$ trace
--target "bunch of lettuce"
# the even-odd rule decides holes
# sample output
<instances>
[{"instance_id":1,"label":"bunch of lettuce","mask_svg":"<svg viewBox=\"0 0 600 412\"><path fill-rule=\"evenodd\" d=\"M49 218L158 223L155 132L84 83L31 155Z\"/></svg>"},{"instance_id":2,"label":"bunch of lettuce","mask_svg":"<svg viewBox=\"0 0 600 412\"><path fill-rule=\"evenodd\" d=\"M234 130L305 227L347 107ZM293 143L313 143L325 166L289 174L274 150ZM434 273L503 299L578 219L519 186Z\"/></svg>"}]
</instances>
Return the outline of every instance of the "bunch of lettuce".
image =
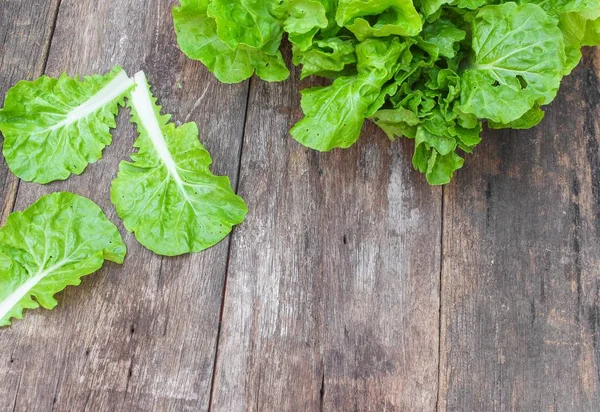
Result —
<instances>
[{"instance_id":1,"label":"bunch of lettuce","mask_svg":"<svg viewBox=\"0 0 600 412\"><path fill-rule=\"evenodd\" d=\"M600 0L524 0L513 2L498 0L181 0L181 5L172 11L180 49L190 58L200 60L223 83L241 82L254 74L267 81L283 81L290 75L279 48L285 36L292 45L293 63L302 66L301 77L316 76L332 79L330 86L309 88L302 91L302 107L305 117L292 128L291 134L301 144L320 151L350 147L358 140L365 118L374 121L392 139L403 136L416 140L412 165L426 175L429 184L445 184L464 163L462 154L471 152L480 141L483 122L492 128L530 128L539 123L545 115L541 108L554 100L562 78L571 72L581 58L581 46L600 45Z\"/></svg>"}]
</instances>

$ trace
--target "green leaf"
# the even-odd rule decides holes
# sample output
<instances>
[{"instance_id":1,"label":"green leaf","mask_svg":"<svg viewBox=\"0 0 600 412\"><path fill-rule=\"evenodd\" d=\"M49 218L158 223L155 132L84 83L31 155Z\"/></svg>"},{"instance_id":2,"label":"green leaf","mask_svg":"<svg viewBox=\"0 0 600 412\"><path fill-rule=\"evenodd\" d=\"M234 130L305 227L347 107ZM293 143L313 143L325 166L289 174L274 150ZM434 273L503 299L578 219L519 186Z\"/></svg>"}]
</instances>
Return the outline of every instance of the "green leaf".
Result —
<instances>
[{"instance_id":1,"label":"green leaf","mask_svg":"<svg viewBox=\"0 0 600 412\"><path fill-rule=\"evenodd\" d=\"M217 34L217 25L215 19L207 15L208 1L181 0L181 6L173 9L174 24L179 46L184 53L191 59L200 60L222 83L238 83L249 78L256 71L258 76L267 81L281 81L290 76L280 51L270 54L263 50L243 45L233 48L219 38Z\"/></svg>"},{"instance_id":2,"label":"green leaf","mask_svg":"<svg viewBox=\"0 0 600 412\"><path fill-rule=\"evenodd\" d=\"M294 138L305 146L321 151L326 151L336 148L348 148L358 140L366 116L370 106L377 100L384 84L393 77L398 65L398 58L407 45L395 38L391 40L369 39L359 44L356 49L357 57L357 76L338 77L331 86L310 88L302 91L302 107L305 117L292 128L291 133Z\"/></svg>"},{"instance_id":3,"label":"green leaf","mask_svg":"<svg viewBox=\"0 0 600 412\"><path fill-rule=\"evenodd\" d=\"M584 36L582 40L582 46L596 46L600 45L600 17L596 19L588 21L586 27L586 31Z\"/></svg>"},{"instance_id":4,"label":"green leaf","mask_svg":"<svg viewBox=\"0 0 600 412\"><path fill-rule=\"evenodd\" d=\"M195 123L188 123L178 127L168 121L170 116L160 115L160 107L156 105L144 73L138 73L135 77L137 86L131 96L130 104L133 120L138 127L139 137L134 144L139 151L131 156L133 162L122 162L117 178L112 182L111 198L128 231L133 232L140 243L157 254L171 256L204 250L218 243L229 234L233 226L242 222L247 212L247 208L243 200L233 192L228 178L213 175L209 169L211 157L198 140L198 130Z\"/></svg>"},{"instance_id":5,"label":"green leaf","mask_svg":"<svg viewBox=\"0 0 600 412\"><path fill-rule=\"evenodd\" d=\"M489 3L489 4L493 4L494 2L487 0L458 0L452 3L457 5L457 7L465 9L474 10L475 10Z\"/></svg>"},{"instance_id":6,"label":"green leaf","mask_svg":"<svg viewBox=\"0 0 600 412\"><path fill-rule=\"evenodd\" d=\"M0 231L0 326L10 325L11 318L22 319L24 309L34 309L40 306L50 310L57 305L54 295L70 285L79 285L82 277L97 271L101 268L105 260L122 263L126 252L126 248L117 229L107 218L101 209L89 199L71 193L61 192L44 196L24 211L11 214L8 218L6 224Z\"/></svg>"},{"instance_id":7,"label":"green leaf","mask_svg":"<svg viewBox=\"0 0 600 412\"><path fill-rule=\"evenodd\" d=\"M325 7L320 1L314 0L289 0L287 7L287 11L289 15L284 25L284 29L288 34L289 41L297 46L302 50L306 50L311 46L314 36L319 29L323 29L328 27L329 23L326 13Z\"/></svg>"},{"instance_id":8,"label":"green leaf","mask_svg":"<svg viewBox=\"0 0 600 412\"><path fill-rule=\"evenodd\" d=\"M421 123L421 119L413 112L402 107L394 109L385 109L377 111L373 116L372 119L386 134L392 141L399 137L405 136L409 138L415 138L417 126Z\"/></svg>"},{"instance_id":9,"label":"green leaf","mask_svg":"<svg viewBox=\"0 0 600 412\"><path fill-rule=\"evenodd\" d=\"M430 24L425 24L423 32L423 38L426 42L431 43L437 46L439 50L439 55L450 59L454 58L459 47L459 43L464 40L466 36L466 32L457 28L453 23L447 20L437 20Z\"/></svg>"},{"instance_id":10,"label":"green leaf","mask_svg":"<svg viewBox=\"0 0 600 412\"><path fill-rule=\"evenodd\" d=\"M580 13L564 13L559 16L559 27L563 33L565 44L565 49L567 57L567 71L569 72L578 65L582 57L581 50L581 46L591 46L600 45L600 18L592 20Z\"/></svg>"},{"instance_id":11,"label":"green leaf","mask_svg":"<svg viewBox=\"0 0 600 412\"><path fill-rule=\"evenodd\" d=\"M336 16L336 20L339 26L346 27L353 32L359 41L363 40L370 37L386 37L391 35L406 36L416 36L422 30L422 21L411 0L378 0L374 1L354 0L340 0L338 6ZM370 22L370 16L375 16L375 23Z\"/></svg>"},{"instance_id":12,"label":"green leaf","mask_svg":"<svg viewBox=\"0 0 600 412\"><path fill-rule=\"evenodd\" d=\"M256 0L210 0L207 9L208 16L216 19L218 38L234 49L239 45L245 45L257 49L264 49L271 54L275 53L279 46L283 32L283 21L276 16L279 6L278 1Z\"/></svg>"},{"instance_id":13,"label":"green leaf","mask_svg":"<svg viewBox=\"0 0 600 412\"><path fill-rule=\"evenodd\" d=\"M444 5L452 2L452 0L421 0L421 8L427 18L428 17L433 15Z\"/></svg>"},{"instance_id":14,"label":"green leaf","mask_svg":"<svg viewBox=\"0 0 600 412\"><path fill-rule=\"evenodd\" d=\"M356 58L354 42L349 39L343 39L335 37L314 42L308 50L303 51L298 48L294 47L294 63L302 66L301 80L313 74L314 75L324 77L337 77L342 73L351 65L356 64Z\"/></svg>"},{"instance_id":15,"label":"green leaf","mask_svg":"<svg viewBox=\"0 0 600 412\"><path fill-rule=\"evenodd\" d=\"M498 123L509 123L521 117L537 103L547 104L554 99L566 68L563 36L554 19L550 18L539 6L532 4L525 4L518 6L514 3L508 3L501 5L484 7L471 17L472 33L473 64L462 74L461 108L464 112L474 114L480 118L487 118Z\"/></svg>"},{"instance_id":16,"label":"green leaf","mask_svg":"<svg viewBox=\"0 0 600 412\"><path fill-rule=\"evenodd\" d=\"M63 74L58 78L43 76L34 81L21 81L9 90L5 98L4 108L0 110L0 130L4 136L3 154L11 171L21 179L43 184L58 180L65 180L72 174L81 174L89 163L93 163L101 158L103 149L113 141L109 130L117 125L115 119L119 104L123 104L125 95L134 87L133 82L120 67L117 67L105 76L98 75L86 77L81 81Z\"/></svg>"},{"instance_id":17,"label":"green leaf","mask_svg":"<svg viewBox=\"0 0 600 412\"><path fill-rule=\"evenodd\" d=\"M416 169L425 174L429 184L434 185L443 185L449 183L455 171L463 167L464 161L458 154L453 151L457 148L457 143L455 139L439 136L432 134L423 128L419 127L416 134L415 145L415 150L413 158L413 164Z\"/></svg>"},{"instance_id":18,"label":"green leaf","mask_svg":"<svg viewBox=\"0 0 600 412\"><path fill-rule=\"evenodd\" d=\"M470 153L472 148L480 143L482 139L481 139L480 135L482 131L482 125L480 121L477 125L471 128L466 128L458 125L449 127L448 131L450 135L457 138L459 142L459 146L464 152Z\"/></svg>"},{"instance_id":19,"label":"green leaf","mask_svg":"<svg viewBox=\"0 0 600 412\"><path fill-rule=\"evenodd\" d=\"M292 136L304 146L321 151L328 151L334 148L347 148L353 145L359 138L365 118L365 113L376 96L372 89L362 87L365 83L364 76L355 76L351 77L338 77L331 86L310 88L302 90L302 107L305 117L291 129Z\"/></svg>"},{"instance_id":20,"label":"green leaf","mask_svg":"<svg viewBox=\"0 0 600 412\"><path fill-rule=\"evenodd\" d=\"M538 103L527 112L520 118L511 122L507 124L498 123L491 121L488 122L488 126L493 129L504 129L508 128L515 129L529 129L539 124L543 120L545 113L540 107Z\"/></svg>"},{"instance_id":21,"label":"green leaf","mask_svg":"<svg viewBox=\"0 0 600 412\"><path fill-rule=\"evenodd\" d=\"M597 0L520 0L519 3L527 4L528 3L538 5L550 14L557 16L563 13L572 13L574 12L587 14L589 19L600 17L600 2Z\"/></svg>"}]
</instances>

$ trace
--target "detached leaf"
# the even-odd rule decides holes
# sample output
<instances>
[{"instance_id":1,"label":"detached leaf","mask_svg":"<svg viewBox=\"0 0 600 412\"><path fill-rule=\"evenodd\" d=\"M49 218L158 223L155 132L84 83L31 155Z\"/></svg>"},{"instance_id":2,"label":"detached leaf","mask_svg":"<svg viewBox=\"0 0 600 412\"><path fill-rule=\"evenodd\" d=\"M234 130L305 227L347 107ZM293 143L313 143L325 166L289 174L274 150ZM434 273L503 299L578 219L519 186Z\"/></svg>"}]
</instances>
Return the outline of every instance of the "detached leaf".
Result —
<instances>
[{"instance_id":1,"label":"detached leaf","mask_svg":"<svg viewBox=\"0 0 600 412\"><path fill-rule=\"evenodd\" d=\"M122 263L126 252L126 248L116 227L107 219L102 210L89 199L71 193L61 192L42 197L25 211L13 213L8 217L6 225L0 231L0 326L10 325L11 318L22 319L24 309L33 309L41 306L47 309L53 309L57 304L54 295L70 285L79 285L83 276L93 273L102 267L104 260Z\"/></svg>"},{"instance_id":2,"label":"detached leaf","mask_svg":"<svg viewBox=\"0 0 600 412\"><path fill-rule=\"evenodd\" d=\"M233 192L228 177L214 176L209 169L211 157L198 140L198 130L195 123L188 123L178 127L168 122L169 116L160 114L160 107L156 105L144 73L139 73L134 77L137 86L131 97L132 120L137 124L139 136L134 145L139 151L131 156L133 162L122 162L117 178L112 182L111 198L128 231L133 232L140 243L157 254L171 256L204 250L220 242L231 230L233 226L242 222L247 212L247 208L243 200Z\"/></svg>"},{"instance_id":3,"label":"detached leaf","mask_svg":"<svg viewBox=\"0 0 600 412\"><path fill-rule=\"evenodd\" d=\"M117 67L105 76L98 75L87 77L82 81L63 74L58 79L43 76L34 81L21 81L7 92L4 108L0 110L0 130L5 138L3 152L10 170L21 179L43 184L58 180L65 180L72 174L81 174L89 163L95 162L101 158L103 149L113 141L109 130L117 125L115 119L119 104L123 104L125 95L133 88L134 83L121 68Z\"/></svg>"},{"instance_id":4,"label":"detached leaf","mask_svg":"<svg viewBox=\"0 0 600 412\"><path fill-rule=\"evenodd\" d=\"M465 112L500 123L506 124L520 118L538 102L549 104L555 97L562 78L566 71L566 60L563 36L554 19L550 17L539 6L532 4L525 4L518 6L514 3L506 3L502 5L484 7L471 19L473 42L473 65L462 75L461 109Z\"/></svg>"}]
</instances>

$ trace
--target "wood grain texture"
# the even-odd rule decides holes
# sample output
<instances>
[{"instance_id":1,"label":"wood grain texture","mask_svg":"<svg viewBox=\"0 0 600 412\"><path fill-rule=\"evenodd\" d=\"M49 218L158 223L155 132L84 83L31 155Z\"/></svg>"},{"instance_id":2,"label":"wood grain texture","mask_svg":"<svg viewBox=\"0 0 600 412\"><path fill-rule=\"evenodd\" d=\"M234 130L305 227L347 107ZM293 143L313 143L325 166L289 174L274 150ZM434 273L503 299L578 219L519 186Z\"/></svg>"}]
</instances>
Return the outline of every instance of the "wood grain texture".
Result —
<instances>
[{"instance_id":1,"label":"wood grain texture","mask_svg":"<svg viewBox=\"0 0 600 412\"><path fill-rule=\"evenodd\" d=\"M21 79L31 80L41 75L45 66L52 36L59 0L37 0L27 1L5 0L0 5L0 95L4 96L7 90ZM2 156L0 162L0 224L4 224L6 218L13 208L19 180L9 171ZM4 100L1 96L0 103Z\"/></svg>"},{"instance_id":2,"label":"wood grain texture","mask_svg":"<svg viewBox=\"0 0 600 412\"><path fill-rule=\"evenodd\" d=\"M81 287L69 288L58 296L59 307L52 311L28 311L25 319L0 332L0 376L10 376L7 389L11 404L7 410L24 411L152 411L207 410L228 249L227 240L206 253L171 259L162 259L141 247L129 233L124 237L129 248L125 266L112 265L85 279ZM187 59L177 50L170 12L173 1L62 0L46 71L51 76L66 70L70 74L104 73L119 63L132 75L139 70L145 70L166 112L173 114L175 122L198 121L201 139L212 153L216 172L229 175L235 184L237 174L248 85L227 86L220 84L198 64ZM110 181L116 176L118 163L133 151L134 130L127 120L128 114L125 110L114 133L114 143L105 151L103 159L88 168L81 176L46 186L21 183L15 209L23 209L44 193L60 190L68 190L90 197L100 205L115 223L120 223L109 200ZM15 49L10 52L16 55L22 51Z\"/></svg>"},{"instance_id":3,"label":"wood grain texture","mask_svg":"<svg viewBox=\"0 0 600 412\"><path fill-rule=\"evenodd\" d=\"M589 49L580 67L564 81L559 97L547 110L546 120L534 130L523 132L512 131L489 133L474 157L468 159L468 166L446 190L444 221L444 264L442 284L442 306L440 411L556 411L567 412L598 411L600 402L600 160L598 150L600 142L600 54Z\"/></svg>"},{"instance_id":4,"label":"wood grain texture","mask_svg":"<svg viewBox=\"0 0 600 412\"><path fill-rule=\"evenodd\" d=\"M322 154L303 148L289 136L288 130L299 117L299 81L294 78L283 84L252 82L241 169L240 192L249 202L250 213L246 223L233 235L211 411L372 411L395 410L434 411L437 396L441 190L427 187L421 176L411 170L411 142L391 143L371 125L367 128L361 142L351 149Z\"/></svg>"},{"instance_id":5,"label":"wood grain texture","mask_svg":"<svg viewBox=\"0 0 600 412\"><path fill-rule=\"evenodd\" d=\"M33 79L42 73L46 60L54 24L54 19L58 6L58 1L35 0L26 2L16 1L7 1L2 3L0 9L0 97L5 95L6 91L18 81L22 79ZM0 345L0 407L0 411L12 411L18 395L22 376L19 368L13 366L15 362L15 355L12 348L14 341L8 340L9 345ZM0 155L0 225L4 223L5 218L9 214L13 207L18 185L18 180L7 168L4 158ZM3 330L0 334L0 342L4 333Z\"/></svg>"}]
</instances>

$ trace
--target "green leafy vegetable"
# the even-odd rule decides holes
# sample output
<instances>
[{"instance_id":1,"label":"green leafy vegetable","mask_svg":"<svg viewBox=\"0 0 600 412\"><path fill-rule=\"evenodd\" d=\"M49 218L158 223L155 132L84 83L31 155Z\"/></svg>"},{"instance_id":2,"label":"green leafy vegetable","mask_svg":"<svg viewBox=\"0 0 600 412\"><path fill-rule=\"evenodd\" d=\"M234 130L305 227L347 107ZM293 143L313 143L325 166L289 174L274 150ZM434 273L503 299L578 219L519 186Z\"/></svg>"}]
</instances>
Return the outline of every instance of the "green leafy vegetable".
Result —
<instances>
[{"instance_id":1,"label":"green leafy vegetable","mask_svg":"<svg viewBox=\"0 0 600 412\"><path fill-rule=\"evenodd\" d=\"M495 122L508 123L520 118L534 106L537 101L543 104L554 99L566 69L563 36L554 19L550 18L538 5L528 4L518 6L514 3L507 3L502 5L485 7L470 19L473 39L472 46L474 54L472 65L463 73L462 82L461 109L478 117L489 119Z\"/></svg>"},{"instance_id":2,"label":"green leafy vegetable","mask_svg":"<svg viewBox=\"0 0 600 412\"><path fill-rule=\"evenodd\" d=\"M303 89L301 103L305 117L291 129L292 136L303 145L321 151L351 147L359 138L365 119L373 120L392 140L402 136L415 140L413 166L424 174L430 184L446 184L464 163L464 155L471 153L481 140L480 134L484 125L494 128L531 128L543 120L543 107L554 100L562 79L581 61L581 47L600 45L600 0L278 0L273 2L256 0L182 0L174 15L179 46L189 57L199 59L222 81L235 82L248 78L255 69L260 77L270 80L281 80L288 75L278 54L282 38L286 35L292 45L293 63L302 66L301 77L317 76L332 79L331 85ZM252 48L255 60L241 58L244 48ZM266 76L259 68L281 74Z\"/></svg>"},{"instance_id":3,"label":"green leafy vegetable","mask_svg":"<svg viewBox=\"0 0 600 412\"><path fill-rule=\"evenodd\" d=\"M81 174L88 164L95 162L102 157L102 150L113 141L109 130L116 126L115 118L119 104L123 104L125 95L132 89L134 83L121 68L117 67L105 76L98 75L86 77L81 81L63 74L58 79L43 76L34 81L21 81L8 91L5 100L4 108L0 110L0 130L4 136L3 152L8 165L12 172L22 179L44 184L56 180L64 180L72 174Z\"/></svg>"},{"instance_id":4,"label":"green leafy vegetable","mask_svg":"<svg viewBox=\"0 0 600 412\"><path fill-rule=\"evenodd\" d=\"M127 229L135 233L137 239L146 247L158 254L172 256L207 249L222 240L231 230L233 226L242 222L247 212L245 202L233 192L228 178L213 175L209 169L211 157L198 140L198 130L195 123L188 123L178 127L168 121L170 116L160 114L160 107L156 105L144 73L139 73L135 75L136 88L131 95L130 105L132 112L132 119L138 127L139 137L134 144L139 151L132 155L132 162L122 162L118 175L111 186L111 198Z\"/></svg>"},{"instance_id":5,"label":"green leafy vegetable","mask_svg":"<svg viewBox=\"0 0 600 412\"><path fill-rule=\"evenodd\" d=\"M316 0L289 0L289 16L285 22L284 29L288 34L291 42L302 50L305 50L311 46L314 36L319 29L324 29L328 27L329 23L327 16L327 10L321 2Z\"/></svg>"},{"instance_id":6,"label":"green leafy vegetable","mask_svg":"<svg viewBox=\"0 0 600 412\"><path fill-rule=\"evenodd\" d=\"M5 226L0 229L0 326L9 326L12 318L22 319L24 309L33 309L41 306L47 309L53 309L57 304L54 295L70 285L79 285L83 276L90 274L101 268L105 260L122 263L126 252L126 248L116 227L107 219L102 210L89 199L70 193L63 192L44 196L24 211L11 214L8 218Z\"/></svg>"},{"instance_id":7,"label":"green leafy vegetable","mask_svg":"<svg viewBox=\"0 0 600 412\"><path fill-rule=\"evenodd\" d=\"M338 7L336 14L336 22L341 27L345 27L356 35L357 39L361 41L370 37L386 37L391 35L406 36L413 36L418 35L422 28L422 24L421 19L413 4L412 0L378 0L374 1L354 0L339 0Z\"/></svg>"},{"instance_id":8,"label":"green leafy vegetable","mask_svg":"<svg viewBox=\"0 0 600 412\"><path fill-rule=\"evenodd\" d=\"M396 62L405 46L397 38L390 41L375 39L370 39L357 45L358 75L337 78L331 86L312 88L303 91L302 105L306 117L293 127L291 132L295 139L307 147L323 151L331 150L336 147L346 148L354 144L359 137L368 109L376 100L380 93L382 86L393 77L396 67Z\"/></svg>"},{"instance_id":9,"label":"green leafy vegetable","mask_svg":"<svg viewBox=\"0 0 600 412\"><path fill-rule=\"evenodd\" d=\"M289 75L281 54L278 50L277 36L270 39L271 44L264 44L265 48L255 47L247 43L258 44L264 39L258 33L258 40L250 37L254 31L237 40L233 33L238 26L234 24L223 30L229 34L225 37L220 39L217 30L217 20L214 15L221 17L220 9L227 9L226 5L216 4L213 8L214 16L209 16L208 12L209 0L181 0L181 6L173 9L174 23L179 45L183 52L191 58L199 60L211 70L219 80L225 83L237 83L250 77L254 72L265 81L280 81L286 79ZM251 18L244 12L244 18ZM219 21L228 21L223 17Z\"/></svg>"}]
</instances>

